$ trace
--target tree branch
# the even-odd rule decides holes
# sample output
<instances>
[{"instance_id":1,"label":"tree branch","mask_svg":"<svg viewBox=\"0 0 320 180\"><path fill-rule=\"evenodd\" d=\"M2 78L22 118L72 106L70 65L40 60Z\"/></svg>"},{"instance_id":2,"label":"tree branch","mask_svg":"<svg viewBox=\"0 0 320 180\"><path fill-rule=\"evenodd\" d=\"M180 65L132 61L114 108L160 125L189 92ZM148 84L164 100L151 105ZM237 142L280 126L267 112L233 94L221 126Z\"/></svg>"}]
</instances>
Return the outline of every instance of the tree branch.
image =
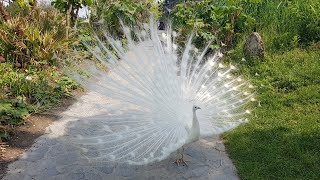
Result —
<instances>
[{"instance_id":1,"label":"tree branch","mask_svg":"<svg viewBox=\"0 0 320 180\"><path fill-rule=\"evenodd\" d=\"M70 16L72 9L72 5L70 2L69 7L69 8L66 13L66 37L68 40L69 36L70 22Z\"/></svg>"}]
</instances>

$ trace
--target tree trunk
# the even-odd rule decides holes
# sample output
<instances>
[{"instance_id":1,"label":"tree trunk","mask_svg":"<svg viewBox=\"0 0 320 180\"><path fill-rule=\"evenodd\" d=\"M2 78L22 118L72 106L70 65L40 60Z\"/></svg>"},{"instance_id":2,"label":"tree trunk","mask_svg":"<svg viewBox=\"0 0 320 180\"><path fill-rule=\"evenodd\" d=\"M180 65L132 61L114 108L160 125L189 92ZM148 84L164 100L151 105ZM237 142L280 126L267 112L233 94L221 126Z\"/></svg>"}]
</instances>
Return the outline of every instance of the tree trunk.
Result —
<instances>
[{"instance_id":1,"label":"tree trunk","mask_svg":"<svg viewBox=\"0 0 320 180\"><path fill-rule=\"evenodd\" d=\"M231 20L231 29L227 32L225 40L226 48L228 50L229 50L233 47L233 43L234 33L235 24L241 12L242 11L237 11L232 15Z\"/></svg>"},{"instance_id":2,"label":"tree trunk","mask_svg":"<svg viewBox=\"0 0 320 180\"><path fill-rule=\"evenodd\" d=\"M74 24L73 28L76 29L77 29L78 16L79 10L79 6L76 10L76 14L75 12L73 19L74 23L73 21Z\"/></svg>"},{"instance_id":3,"label":"tree trunk","mask_svg":"<svg viewBox=\"0 0 320 180\"><path fill-rule=\"evenodd\" d=\"M71 19L70 15L72 10L72 4L70 4L69 8L66 13L66 37L68 40L69 36L70 22L70 17Z\"/></svg>"},{"instance_id":4,"label":"tree trunk","mask_svg":"<svg viewBox=\"0 0 320 180\"><path fill-rule=\"evenodd\" d=\"M5 21L9 21L10 19L10 17L3 4L3 1L0 1L0 11L1 15Z\"/></svg>"}]
</instances>

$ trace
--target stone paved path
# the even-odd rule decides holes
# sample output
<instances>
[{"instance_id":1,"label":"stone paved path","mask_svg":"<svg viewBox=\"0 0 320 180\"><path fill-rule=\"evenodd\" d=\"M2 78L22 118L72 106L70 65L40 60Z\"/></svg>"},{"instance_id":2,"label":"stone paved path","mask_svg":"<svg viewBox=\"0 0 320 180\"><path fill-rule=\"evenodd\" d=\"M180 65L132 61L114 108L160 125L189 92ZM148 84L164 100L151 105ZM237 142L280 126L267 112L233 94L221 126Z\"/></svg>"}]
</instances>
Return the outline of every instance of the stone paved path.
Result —
<instances>
[{"instance_id":1,"label":"stone paved path","mask_svg":"<svg viewBox=\"0 0 320 180\"><path fill-rule=\"evenodd\" d=\"M219 180L229 180L238 179L235 168L228 156L224 151L224 145L220 142L219 137L213 137L202 139L200 141L187 145L185 149L186 160L188 160L188 166L178 166L172 163L175 159L176 155L174 152L169 158L163 161L144 166L133 166L105 163L91 163L84 159L79 149L72 146L66 141L66 137L68 137L72 131L68 131L69 126L73 127L78 123L80 119L108 111L102 108L101 104L110 104L110 101L94 93L89 93L81 97L79 101L62 114L61 120L55 122L47 129L48 133L38 138L33 147L23 154L19 160L9 165L8 174L2 179L7 180L27 180L31 179L48 180L54 179L69 180L80 180L84 179L91 180L107 179L114 180L129 180L160 179L201 179L206 180L210 179ZM113 102L112 106L116 106Z\"/></svg>"}]
</instances>

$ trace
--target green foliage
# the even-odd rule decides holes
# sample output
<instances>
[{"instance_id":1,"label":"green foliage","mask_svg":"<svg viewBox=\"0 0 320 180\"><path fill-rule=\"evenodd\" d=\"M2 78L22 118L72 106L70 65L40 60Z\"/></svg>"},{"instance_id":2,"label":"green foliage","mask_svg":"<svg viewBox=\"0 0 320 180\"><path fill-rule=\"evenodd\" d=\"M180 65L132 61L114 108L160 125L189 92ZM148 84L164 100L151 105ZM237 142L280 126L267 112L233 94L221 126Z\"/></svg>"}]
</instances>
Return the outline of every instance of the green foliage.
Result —
<instances>
[{"instance_id":1,"label":"green foliage","mask_svg":"<svg viewBox=\"0 0 320 180\"><path fill-rule=\"evenodd\" d=\"M19 6L19 7L28 9L29 11L34 3L34 0L15 0L15 1Z\"/></svg>"},{"instance_id":2,"label":"green foliage","mask_svg":"<svg viewBox=\"0 0 320 180\"><path fill-rule=\"evenodd\" d=\"M240 62L240 68L242 72L248 76L257 88L257 98L261 105L255 109L249 123L223 135L229 154L236 166L241 179L320 179L320 151L320 111L319 107L320 103L320 55L319 50L314 51L294 49L288 52L275 54L267 56L263 62ZM229 57L234 61L242 58L240 47Z\"/></svg>"},{"instance_id":3,"label":"green foliage","mask_svg":"<svg viewBox=\"0 0 320 180\"><path fill-rule=\"evenodd\" d=\"M19 5L17 2L13 2L11 3L6 7L7 11L11 17L16 17L22 14L25 14L24 8L20 6Z\"/></svg>"},{"instance_id":4,"label":"green foliage","mask_svg":"<svg viewBox=\"0 0 320 180\"><path fill-rule=\"evenodd\" d=\"M305 0L307 1L296 0L288 1L275 0L273 1L258 1L254 3L250 1L235 1L232 3L242 6L244 11L256 19L256 27L258 32L264 32L264 38L266 42L266 46L269 50L276 51L279 49L286 50L295 48L301 46L306 46L312 43L320 41L320 1L316 0Z\"/></svg>"},{"instance_id":5,"label":"green foliage","mask_svg":"<svg viewBox=\"0 0 320 180\"><path fill-rule=\"evenodd\" d=\"M72 47L73 49L78 51L80 53L71 53L73 54L71 55L76 57L72 59L79 59L77 60L85 59L79 54L84 53L90 53L87 51L87 47L85 47L84 42L93 42L94 39L92 35L92 28L90 24L86 21L80 21L79 20L77 34L76 32L74 39L73 37ZM90 54L92 55L91 52Z\"/></svg>"},{"instance_id":6,"label":"green foliage","mask_svg":"<svg viewBox=\"0 0 320 180\"><path fill-rule=\"evenodd\" d=\"M215 38L218 42L222 41L229 46L237 44L240 40L244 33L250 33L255 29L262 34L267 49L275 52L279 50L287 50L298 47L309 45L320 41L320 1L316 0L299 1L301 0L285 1L277 0L273 1L251 0L229 0L217 1L205 0L200 2L191 1L179 3L171 14L175 28L183 34L187 34L194 30L198 30L198 45L202 42L206 42L210 39Z\"/></svg>"},{"instance_id":7,"label":"green foliage","mask_svg":"<svg viewBox=\"0 0 320 180\"><path fill-rule=\"evenodd\" d=\"M100 28L114 36L122 36L122 30L119 21L120 18L123 22L123 23L129 26L135 26L140 23L147 22L152 12L155 17L159 17L159 11L158 6L155 5L153 0L145 0L141 1L135 0L97 0L91 9L91 20L93 24L94 28L98 28L100 31Z\"/></svg>"},{"instance_id":8,"label":"green foliage","mask_svg":"<svg viewBox=\"0 0 320 180\"><path fill-rule=\"evenodd\" d=\"M35 111L40 111L48 108L59 102L59 98L69 96L72 90L78 88L78 84L69 78L63 75L54 67L50 67L44 70L39 70L30 68L23 71L14 69L9 63L0 63L0 73L1 77L0 83L0 87L3 91L3 94L9 99L13 98L22 97L26 98L27 103L35 106Z\"/></svg>"},{"instance_id":9,"label":"green foliage","mask_svg":"<svg viewBox=\"0 0 320 180\"><path fill-rule=\"evenodd\" d=\"M74 10L79 9L85 6L89 6L93 4L92 0L53 0L51 3L54 7L61 11L61 12L66 13L70 7Z\"/></svg>"},{"instance_id":10,"label":"green foliage","mask_svg":"<svg viewBox=\"0 0 320 180\"><path fill-rule=\"evenodd\" d=\"M9 127L18 125L24 122L23 120L32 113L37 112L41 112L59 104L60 99L64 97L70 97L72 90L76 89L80 86L69 78L63 75L53 66L43 70L30 68L24 70L16 69L9 62L5 63L0 63L0 87L1 91L0 102L0 130L2 131L0 134L4 135L7 131L7 128L3 129L3 125Z\"/></svg>"},{"instance_id":11,"label":"green foliage","mask_svg":"<svg viewBox=\"0 0 320 180\"><path fill-rule=\"evenodd\" d=\"M43 10L39 9L35 9L32 14L25 14L19 11L7 21L0 24L0 107L0 138L8 138L13 127L22 124L25 118L34 113L44 111L58 104L61 98L67 97L71 97L71 91L79 87L79 85L64 75L57 67L64 64L64 59L70 51L70 45L76 40L71 37L68 41L65 37L65 20L64 15L52 9Z\"/></svg>"},{"instance_id":12,"label":"green foliage","mask_svg":"<svg viewBox=\"0 0 320 180\"><path fill-rule=\"evenodd\" d=\"M58 54L63 53L68 43L64 38L64 30L63 17L55 12L48 12L38 11L31 17L20 17L12 18L11 20L0 25L0 55L4 57L8 61L16 64L16 67L20 68L22 67L26 68L30 65L38 67L45 65L50 65L57 64L56 59L52 58L54 54Z\"/></svg>"},{"instance_id":13,"label":"green foliage","mask_svg":"<svg viewBox=\"0 0 320 180\"><path fill-rule=\"evenodd\" d=\"M0 101L0 118L1 116L0 123L2 125L18 125L23 122L21 120L27 117L28 116L31 109L29 106L22 97L18 97L17 99L10 101Z\"/></svg>"},{"instance_id":14,"label":"green foliage","mask_svg":"<svg viewBox=\"0 0 320 180\"><path fill-rule=\"evenodd\" d=\"M171 17L174 28L184 35L187 35L191 33L191 31L197 31L196 45L204 45L201 43L211 40L215 39L217 43L223 42L230 48L231 48L238 35L243 32L249 27L253 25L254 19L243 12L242 6L232 5L219 5L218 1L205 0L203 1L194 1L182 2L176 5L174 10L171 15Z\"/></svg>"},{"instance_id":15,"label":"green foliage","mask_svg":"<svg viewBox=\"0 0 320 180\"><path fill-rule=\"evenodd\" d=\"M72 96L71 92L76 89L79 88L79 84L75 82L75 81L70 78L66 76L64 76L60 79L59 80L56 85L55 90L59 92L65 96Z\"/></svg>"},{"instance_id":16,"label":"green foliage","mask_svg":"<svg viewBox=\"0 0 320 180\"><path fill-rule=\"evenodd\" d=\"M54 0L51 2L51 6L52 5L61 12L64 13L66 13L66 15L70 16L71 21L72 25L71 23L72 26L76 24L76 22L78 19L78 14L80 9L84 7L92 5L93 1L91 0ZM67 22L69 22L69 18L68 17L66 22L67 26L71 25Z\"/></svg>"}]
</instances>

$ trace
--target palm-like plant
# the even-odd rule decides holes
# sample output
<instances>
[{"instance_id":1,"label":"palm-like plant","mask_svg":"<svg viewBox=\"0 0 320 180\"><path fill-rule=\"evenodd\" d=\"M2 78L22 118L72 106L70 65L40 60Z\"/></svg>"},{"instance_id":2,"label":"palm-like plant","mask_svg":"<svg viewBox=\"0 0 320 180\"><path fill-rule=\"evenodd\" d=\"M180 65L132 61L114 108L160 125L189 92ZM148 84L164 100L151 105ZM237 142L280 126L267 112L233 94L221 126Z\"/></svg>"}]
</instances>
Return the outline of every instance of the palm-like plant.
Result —
<instances>
[{"instance_id":1,"label":"palm-like plant","mask_svg":"<svg viewBox=\"0 0 320 180\"><path fill-rule=\"evenodd\" d=\"M0 27L0 54L5 57L5 59L14 63L17 68L26 67L29 65L33 65L37 66L46 64L48 65L56 63L52 57L54 53L58 54L63 52L68 43L69 42L65 39L64 22L64 17L53 11L46 12L37 10L39 11L35 11L32 17L16 17L4 22Z\"/></svg>"}]
</instances>

